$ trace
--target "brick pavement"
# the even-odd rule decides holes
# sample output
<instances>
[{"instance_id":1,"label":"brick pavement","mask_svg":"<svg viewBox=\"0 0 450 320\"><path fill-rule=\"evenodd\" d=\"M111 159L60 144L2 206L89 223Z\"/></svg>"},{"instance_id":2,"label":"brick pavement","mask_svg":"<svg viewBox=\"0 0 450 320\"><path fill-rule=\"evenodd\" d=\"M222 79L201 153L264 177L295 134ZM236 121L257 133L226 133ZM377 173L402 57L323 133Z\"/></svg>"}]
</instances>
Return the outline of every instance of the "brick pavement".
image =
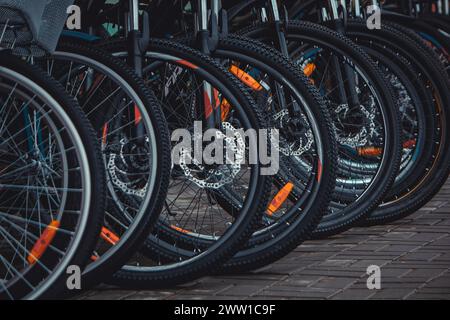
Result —
<instances>
[{"instance_id":1,"label":"brick pavement","mask_svg":"<svg viewBox=\"0 0 450 320\"><path fill-rule=\"evenodd\" d=\"M177 287L171 290L151 291L129 291L106 286L100 286L94 290L81 294L78 299L229 299L237 300L268 299L450 299L450 180L435 198L423 208L409 217L390 225L367 228L355 228L343 234L324 240L307 242L286 257L271 265L251 273L225 276L206 277L194 282ZM368 290L366 284L367 279L366 268L373 264L379 265L381 269L381 290Z\"/></svg>"}]
</instances>

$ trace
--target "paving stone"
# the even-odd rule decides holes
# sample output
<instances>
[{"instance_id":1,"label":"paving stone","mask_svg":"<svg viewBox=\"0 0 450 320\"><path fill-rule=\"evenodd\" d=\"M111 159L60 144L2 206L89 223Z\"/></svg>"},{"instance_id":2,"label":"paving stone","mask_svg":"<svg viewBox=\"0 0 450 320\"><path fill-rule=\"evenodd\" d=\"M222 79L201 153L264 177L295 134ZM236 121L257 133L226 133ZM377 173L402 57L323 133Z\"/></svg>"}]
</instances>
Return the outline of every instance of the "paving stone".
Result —
<instances>
[{"instance_id":1,"label":"paving stone","mask_svg":"<svg viewBox=\"0 0 450 320\"><path fill-rule=\"evenodd\" d=\"M339 267L345 266L349 266L355 263L358 260L340 259L329 259L325 261L324 261L319 264L321 266L331 267L336 266L341 266Z\"/></svg>"},{"instance_id":2,"label":"paving stone","mask_svg":"<svg viewBox=\"0 0 450 320\"><path fill-rule=\"evenodd\" d=\"M319 290L317 287L314 291L312 287L311 290L275 290L271 289L269 290L265 290L259 294L254 297L263 296L268 296L284 298L320 298L324 299L332 295L336 291L330 290Z\"/></svg>"},{"instance_id":3,"label":"paving stone","mask_svg":"<svg viewBox=\"0 0 450 320\"><path fill-rule=\"evenodd\" d=\"M182 293L184 294L175 295L168 298L167 300L211 300L209 299L213 300L214 298L218 300L225 299L224 297L217 297L205 295L190 295L186 293ZM234 298L235 300L239 300L241 298L234 296L236 297L231 297Z\"/></svg>"},{"instance_id":4,"label":"paving stone","mask_svg":"<svg viewBox=\"0 0 450 320\"><path fill-rule=\"evenodd\" d=\"M386 246L388 246L388 242L384 243L366 243L360 244L348 250L347 252L358 252L363 251L361 252L373 251L377 251L381 249L383 249L383 252Z\"/></svg>"},{"instance_id":5,"label":"paving stone","mask_svg":"<svg viewBox=\"0 0 450 320\"><path fill-rule=\"evenodd\" d=\"M330 298L333 300L363 300L367 299L375 294L376 293L372 290L368 290L367 288L365 289L349 289L335 295Z\"/></svg>"},{"instance_id":6,"label":"paving stone","mask_svg":"<svg viewBox=\"0 0 450 320\"><path fill-rule=\"evenodd\" d=\"M394 289L407 288L412 290L419 289L423 284L423 282L400 282L397 278L389 280L382 278L381 281L381 287L387 289ZM367 288L366 278L364 282L358 282L352 285L351 288L354 289L367 289Z\"/></svg>"},{"instance_id":7,"label":"paving stone","mask_svg":"<svg viewBox=\"0 0 450 320\"><path fill-rule=\"evenodd\" d=\"M436 294L430 294L418 293L416 294L415 294L408 296L408 300L409 299L415 300L413 299L422 300L449 300L450 298L450 294L444 294L440 293Z\"/></svg>"},{"instance_id":8,"label":"paving stone","mask_svg":"<svg viewBox=\"0 0 450 320\"><path fill-rule=\"evenodd\" d=\"M411 288L386 288L388 289L384 289L376 290L375 294L370 298L372 299L402 299L406 297L415 291Z\"/></svg>"},{"instance_id":9,"label":"paving stone","mask_svg":"<svg viewBox=\"0 0 450 320\"><path fill-rule=\"evenodd\" d=\"M340 278L324 277L324 278L314 283L313 286L315 288L324 288L337 289L341 289L355 282L355 279L349 278Z\"/></svg>"},{"instance_id":10,"label":"paving stone","mask_svg":"<svg viewBox=\"0 0 450 320\"><path fill-rule=\"evenodd\" d=\"M229 279L242 280L246 281L248 279L252 279L256 281L260 280L275 281L282 279L284 277L281 275L274 274L263 272L259 272L255 271L257 272L250 273L243 275L235 274L237 275L232 275L227 277L223 277L223 279Z\"/></svg>"},{"instance_id":11,"label":"paving stone","mask_svg":"<svg viewBox=\"0 0 450 320\"><path fill-rule=\"evenodd\" d=\"M310 269L306 269L301 271L301 274L312 275L324 276L331 277L344 277L359 278L364 271L365 274L365 269L362 273L360 270L356 271L347 270L343 269L327 269L316 267L318 268Z\"/></svg>"},{"instance_id":12,"label":"paving stone","mask_svg":"<svg viewBox=\"0 0 450 320\"><path fill-rule=\"evenodd\" d=\"M389 232L383 235L383 238L386 239L390 239L394 240L399 239L413 239L411 238L417 234L414 232L402 232L392 231L394 232Z\"/></svg>"},{"instance_id":13,"label":"paving stone","mask_svg":"<svg viewBox=\"0 0 450 320\"><path fill-rule=\"evenodd\" d=\"M436 258L435 261L448 261L450 264L450 252L446 253L445 253Z\"/></svg>"},{"instance_id":14,"label":"paving stone","mask_svg":"<svg viewBox=\"0 0 450 320\"><path fill-rule=\"evenodd\" d=\"M313 276L315 275L303 275L295 276L297 275L293 275L291 276L290 276L286 279L277 283L281 285L286 284L286 285L296 287L296 286L301 287L305 287L313 285L313 284L318 282L319 280L323 278L323 276L319 275Z\"/></svg>"},{"instance_id":15,"label":"paving stone","mask_svg":"<svg viewBox=\"0 0 450 320\"><path fill-rule=\"evenodd\" d=\"M413 245L407 245L395 244L396 243L392 244L386 245L379 251L386 252L391 252L402 253L411 251L420 247L421 246Z\"/></svg>"},{"instance_id":16,"label":"paving stone","mask_svg":"<svg viewBox=\"0 0 450 320\"><path fill-rule=\"evenodd\" d=\"M136 291L118 290L112 290L108 291L102 291L101 293L90 296L85 299L87 300L120 300L125 299L130 296L137 293Z\"/></svg>"},{"instance_id":17,"label":"paving stone","mask_svg":"<svg viewBox=\"0 0 450 320\"><path fill-rule=\"evenodd\" d=\"M381 275L382 279L389 277L400 277L412 272L413 269L407 268L392 268L390 264L386 267L381 267Z\"/></svg>"},{"instance_id":18,"label":"paving stone","mask_svg":"<svg viewBox=\"0 0 450 320\"><path fill-rule=\"evenodd\" d=\"M446 236L448 234L444 233L440 233L426 232L419 232L421 233L417 233L409 239L409 240L413 241L417 239L419 241L424 241L422 242L430 241L434 241Z\"/></svg>"},{"instance_id":19,"label":"paving stone","mask_svg":"<svg viewBox=\"0 0 450 320\"><path fill-rule=\"evenodd\" d=\"M441 254L442 253L428 252L414 252L412 253L408 253L400 258L400 260L405 261L430 261L434 259L439 257Z\"/></svg>"},{"instance_id":20,"label":"paving stone","mask_svg":"<svg viewBox=\"0 0 450 320\"><path fill-rule=\"evenodd\" d=\"M183 292L187 290L200 294L213 294L217 292L219 292L226 289L231 286L233 285L227 282L200 282L202 283L198 283L196 286L185 289L179 291Z\"/></svg>"},{"instance_id":21,"label":"paving stone","mask_svg":"<svg viewBox=\"0 0 450 320\"><path fill-rule=\"evenodd\" d=\"M315 293L319 293L330 294L336 292L335 288L326 288L314 286L312 287L295 287L284 285L278 285L278 284L273 286L262 291L261 294L262 294L266 291L279 291L288 292L307 293L311 292Z\"/></svg>"},{"instance_id":22,"label":"paving stone","mask_svg":"<svg viewBox=\"0 0 450 320\"><path fill-rule=\"evenodd\" d=\"M139 291L139 292L129 295L124 298L124 300L162 300L167 299L173 295L173 293L171 294L164 294L159 292L147 291Z\"/></svg>"},{"instance_id":23,"label":"paving stone","mask_svg":"<svg viewBox=\"0 0 450 320\"><path fill-rule=\"evenodd\" d=\"M222 278L220 280L228 285L242 286L249 285L257 285L263 287L265 287L273 284L283 279L272 280L254 279L253 279L251 275L246 279ZM215 279L213 280L207 280L201 281L206 285L218 280Z\"/></svg>"},{"instance_id":24,"label":"paving stone","mask_svg":"<svg viewBox=\"0 0 450 320\"><path fill-rule=\"evenodd\" d=\"M423 287L425 288L421 288L416 292L419 294L440 294L438 293L446 294L450 294L450 289L447 287Z\"/></svg>"},{"instance_id":25,"label":"paving stone","mask_svg":"<svg viewBox=\"0 0 450 320\"><path fill-rule=\"evenodd\" d=\"M395 269L412 269L412 270L424 268L435 269L446 269L449 265L442 262L441 262L430 264L432 263L427 263L424 261L393 261L393 262L386 265L390 268Z\"/></svg>"},{"instance_id":26,"label":"paving stone","mask_svg":"<svg viewBox=\"0 0 450 320\"><path fill-rule=\"evenodd\" d=\"M430 279L440 274L446 270L444 269L438 269L424 268L420 268L422 269L417 269L412 271L409 273L408 273L403 277L401 278L418 277L424 277Z\"/></svg>"},{"instance_id":27,"label":"paving stone","mask_svg":"<svg viewBox=\"0 0 450 320\"><path fill-rule=\"evenodd\" d=\"M423 207L419 210L422 211L433 211L437 209L438 208L434 207L426 206L428 207Z\"/></svg>"},{"instance_id":28,"label":"paving stone","mask_svg":"<svg viewBox=\"0 0 450 320\"><path fill-rule=\"evenodd\" d=\"M233 285L222 291L217 294L219 296L229 295L238 296L245 296L243 297L250 296L256 294L261 291L264 287L260 285L241 285L237 286Z\"/></svg>"},{"instance_id":29,"label":"paving stone","mask_svg":"<svg viewBox=\"0 0 450 320\"><path fill-rule=\"evenodd\" d=\"M422 285L426 283L428 281L430 281L430 277L425 276L419 277L407 276L411 273L407 273L406 276L396 277L396 281L398 281L404 283L412 283L416 284L419 283ZM382 277L382 281L384 281L387 279L383 279Z\"/></svg>"},{"instance_id":30,"label":"paving stone","mask_svg":"<svg viewBox=\"0 0 450 320\"><path fill-rule=\"evenodd\" d=\"M362 260L355 262L357 263L352 264L352 267L361 269L363 271L367 270L367 267L371 266L369 265L374 265L381 266L391 261L392 260L368 260L364 259L366 260Z\"/></svg>"},{"instance_id":31,"label":"paving stone","mask_svg":"<svg viewBox=\"0 0 450 320\"><path fill-rule=\"evenodd\" d=\"M397 253L374 252L372 252L370 253L369 253L358 255L354 253L347 253L336 255L341 259L349 259L368 260L376 260L391 261L396 258L400 255Z\"/></svg>"},{"instance_id":32,"label":"paving stone","mask_svg":"<svg viewBox=\"0 0 450 320\"><path fill-rule=\"evenodd\" d=\"M432 226L438 224L443 219L439 218L432 218L429 216L426 218L421 218L416 220L418 221L415 221L416 228L421 225L427 225Z\"/></svg>"},{"instance_id":33,"label":"paving stone","mask_svg":"<svg viewBox=\"0 0 450 320\"><path fill-rule=\"evenodd\" d=\"M432 280L429 282L427 284L425 288L446 288L449 292L450 290L450 278L446 277L439 277L439 278Z\"/></svg>"},{"instance_id":34,"label":"paving stone","mask_svg":"<svg viewBox=\"0 0 450 320\"><path fill-rule=\"evenodd\" d=\"M270 301L277 300L288 300L291 298L292 300L292 297L287 297L269 296L265 296L257 295L259 296L254 296L246 298L246 300L266 300ZM317 299L315 298L310 298L313 299ZM295 298L293 299L297 299L299 298ZM307 299L306 297L305 299Z\"/></svg>"}]
</instances>

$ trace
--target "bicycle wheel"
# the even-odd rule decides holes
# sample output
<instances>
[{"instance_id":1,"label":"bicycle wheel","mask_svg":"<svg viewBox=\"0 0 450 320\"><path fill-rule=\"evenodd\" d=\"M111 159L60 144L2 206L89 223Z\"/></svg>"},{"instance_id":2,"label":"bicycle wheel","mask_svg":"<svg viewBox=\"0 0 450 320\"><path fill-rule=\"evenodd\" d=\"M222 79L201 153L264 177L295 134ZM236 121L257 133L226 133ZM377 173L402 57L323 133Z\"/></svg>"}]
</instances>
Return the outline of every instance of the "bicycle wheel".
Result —
<instances>
[{"instance_id":1,"label":"bicycle wheel","mask_svg":"<svg viewBox=\"0 0 450 320\"><path fill-rule=\"evenodd\" d=\"M18 299L57 298L68 291L66 286L68 266L77 266L82 270L88 261L97 239L104 210L105 185L99 146L93 138L95 134L78 105L66 95L62 87L35 67L27 64L22 60L1 51L0 56L0 239L0 299Z\"/></svg>"},{"instance_id":2,"label":"bicycle wheel","mask_svg":"<svg viewBox=\"0 0 450 320\"><path fill-rule=\"evenodd\" d=\"M92 256L92 261L83 273L83 287L85 288L108 278L129 259L145 239L154 225L164 204L170 175L170 142L167 124L159 104L153 94L145 85L142 80L137 78L130 69L119 60L112 57L106 52L73 39L68 39L60 42L55 53L41 62L48 73L61 82L68 92L77 99L97 132L98 140L101 146L108 189L106 214L98 244Z\"/></svg>"},{"instance_id":3,"label":"bicycle wheel","mask_svg":"<svg viewBox=\"0 0 450 320\"><path fill-rule=\"evenodd\" d=\"M433 97L434 112L427 117L434 117L434 129L433 154L424 171L416 173L416 181L403 190L396 190L395 195L385 199L383 204L372 214L368 217L367 224L375 224L391 222L411 214L427 203L439 190L446 181L450 171L449 132L447 125L450 121L449 108L450 104L449 79L433 52L415 35L401 26L391 23L384 23L381 30L374 30L368 33L363 22L358 20L350 20L348 24L348 36L363 44L370 47L374 45L385 47L410 61L416 72L417 79L423 82Z\"/></svg>"},{"instance_id":4,"label":"bicycle wheel","mask_svg":"<svg viewBox=\"0 0 450 320\"><path fill-rule=\"evenodd\" d=\"M286 36L290 57L304 72L316 86L327 102L332 115L335 133L339 148L337 181L330 209L312 235L317 238L329 236L346 230L365 218L378 206L393 184L400 165L401 149L399 115L395 103L394 93L372 60L358 47L346 37L323 26L306 22L291 22L286 23ZM240 34L274 45L277 38L270 24L262 24L241 30ZM298 171L298 175L304 174Z\"/></svg>"},{"instance_id":5,"label":"bicycle wheel","mask_svg":"<svg viewBox=\"0 0 450 320\"><path fill-rule=\"evenodd\" d=\"M254 101L236 78L211 59L190 48L174 42L156 39L151 41L146 53L144 73L147 85L155 91L164 111L171 131L175 133L173 158L179 157L179 161L174 161L168 195L156 228L142 248L144 255L137 255L113 277L112 283L130 287L163 287L186 282L214 271L238 251L251 235L267 206L271 182L271 177L265 174L259 156L260 148L256 139L251 146L243 141L242 131L265 129L263 117L256 107ZM180 130L186 134L189 146L195 144L195 137L202 136L205 131L203 117L203 105L212 107L208 115L216 109L224 112L223 120L216 129L216 136L223 137L224 129L228 129L229 139L223 146L224 153L230 147L237 158L254 159L243 163L233 161L222 164L215 163L205 166L189 152L177 148ZM221 206L216 196L227 189L231 190L243 200L242 205L230 212ZM108 51L123 59L127 58L127 42L118 41L104 44ZM173 230L168 238L166 231ZM185 246L187 236L190 246Z\"/></svg>"}]
</instances>

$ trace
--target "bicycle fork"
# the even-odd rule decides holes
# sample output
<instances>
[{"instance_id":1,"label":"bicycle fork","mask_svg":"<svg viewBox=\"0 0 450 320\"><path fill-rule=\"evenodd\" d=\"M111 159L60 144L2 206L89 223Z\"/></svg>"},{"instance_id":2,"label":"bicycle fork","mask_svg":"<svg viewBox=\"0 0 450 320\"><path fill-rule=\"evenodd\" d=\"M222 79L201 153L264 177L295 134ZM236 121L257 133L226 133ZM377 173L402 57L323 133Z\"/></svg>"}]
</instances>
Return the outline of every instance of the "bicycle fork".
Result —
<instances>
[{"instance_id":1,"label":"bicycle fork","mask_svg":"<svg viewBox=\"0 0 450 320\"><path fill-rule=\"evenodd\" d=\"M208 20L208 11L207 0L197 0L197 6L196 29L197 40L200 46L200 51L209 56L217 47L219 39L219 32L224 33L227 33L227 29L226 25L227 21L225 11L221 9L221 4L219 0L212 0L211 3L210 17ZM222 117L221 104L219 100L217 89L214 89L210 83L204 81L202 85L203 87L203 99L204 118L207 128L220 128ZM219 17L221 14L222 26L220 32L219 29Z\"/></svg>"},{"instance_id":2,"label":"bicycle fork","mask_svg":"<svg viewBox=\"0 0 450 320\"><path fill-rule=\"evenodd\" d=\"M348 105L350 110L351 110L360 106L359 98L357 92L357 85L356 76L351 66L346 63L342 66L337 57L333 56L331 59L333 71L335 72L337 82L339 99L340 103ZM329 0L329 6L331 10L331 19L334 21L335 31L344 35L346 32L347 10L345 1ZM323 14L326 11L322 10L322 20L325 21L329 18Z\"/></svg>"},{"instance_id":3,"label":"bicycle fork","mask_svg":"<svg viewBox=\"0 0 450 320\"><path fill-rule=\"evenodd\" d=\"M149 22L149 15L145 10L143 13L143 32L140 31L139 16L139 0L129 0L129 10L127 22L127 29L129 45L129 58L128 62L133 68L136 73L139 77L143 76L143 57L148 46L150 37ZM139 108L135 105L133 110L133 114L135 125L135 132L136 140L139 145L143 145L145 142L145 129L142 120L142 116Z\"/></svg>"},{"instance_id":4,"label":"bicycle fork","mask_svg":"<svg viewBox=\"0 0 450 320\"><path fill-rule=\"evenodd\" d=\"M276 34L278 47L279 51L287 58L289 59L289 52L286 38L285 29L282 22L278 5L277 0L270 0L270 6L271 14ZM291 115L295 117L297 115L301 113L300 107L295 100L292 100L292 103L287 103L286 99L286 95L282 86L278 82L275 85L275 92L280 103L282 109L290 111ZM284 23L287 24L288 20L288 16L285 6L284 8Z\"/></svg>"}]
</instances>

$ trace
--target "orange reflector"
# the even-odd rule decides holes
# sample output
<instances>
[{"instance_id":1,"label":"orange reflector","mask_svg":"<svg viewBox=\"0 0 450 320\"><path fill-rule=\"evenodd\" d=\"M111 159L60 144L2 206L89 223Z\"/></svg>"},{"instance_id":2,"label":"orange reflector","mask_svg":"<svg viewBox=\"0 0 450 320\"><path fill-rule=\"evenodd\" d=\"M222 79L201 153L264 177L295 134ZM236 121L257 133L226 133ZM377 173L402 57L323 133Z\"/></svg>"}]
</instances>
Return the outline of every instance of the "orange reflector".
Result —
<instances>
[{"instance_id":1,"label":"orange reflector","mask_svg":"<svg viewBox=\"0 0 450 320\"><path fill-rule=\"evenodd\" d=\"M142 115L138 107L135 104L134 108L135 124L136 126L140 123L142 119Z\"/></svg>"},{"instance_id":2,"label":"orange reflector","mask_svg":"<svg viewBox=\"0 0 450 320\"><path fill-rule=\"evenodd\" d=\"M214 108L215 109L217 109L220 105L221 111L220 109L221 115L222 122L223 120L224 122L227 118L229 114L231 106L226 99L223 99L221 103L219 96L219 92L217 89L213 89L214 103L215 103Z\"/></svg>"},{"instance_id":3,"label":"orange reflector","mask_svg":"<svg viewBox=\"0 0 450 320\"><path fill-rule=\"evenodd\" d=\"M275 213L286 200L291 192L292 192L294 185L293 183L289 182L278 192L269 205L266 211L267 214L271 216L274 212Z\"/></svg>"},{"instance_id":4,"label":"orange reflector","mask_svg":"<svg viewBox=\"0 0 450 320\"><path fill-rule=\"evenodd\" d=\"M213 112L213 108L211 104L211 100L209 95L208 92L204 91L204 92L205 116L207 118L209 118Z\"/></svg>"},{"instance_id":5,"label":"orange reflector","mask_svg":"<svg viewBox=\"0 0 450 320\"><path fill-rule=\"evenodd\" d=\"M36 263L42 256L46 250L53 240L60 226L60 222L55 220L48 225L37 241L34 245L30 253L27 258L27 261L32 265Z\"/></svg>"},{"instance_id":6,"label":"orange reflector","mask_svg":"<svg viewBox=\"0 0 450 320\"><path fill-rule=\"evenodd\" d=\"M304 74L308 77L310 77L316 69L316 65L313 63L308 63L304 68Z\"/></svg>"},{"instance_id":7,"label":"orange reflector","mask_svg":"<svg viewBox=\"0 0 450 320\"><path fill-rule=\"evenodd\" d=\"M323 166L321 161L319 159L318 164L318 166L317 181L320 182L322 176L323 170Z\"/></svg>"},{"instance_id":8,"label":"orange reflector","mask_svg":"<svg viewBox=\"0 0 450 320\"><path fill-rule=\"evenodd\" d=\"M115 245L120 239L118 236L111 231L106 228L107 227L102 227L101 234L100 233L101 238L112 245Z\"/></svg>"},{"instance_id":9,"label":"orange reflector","mask_svg":"<svg viewBox=\"0 0 450 320\"><path fill-rule=\"evenodd\" d=\"M374 157L383 155L382 154L383 150L382 148L374 147L358 147L357 150L359 156Z\"/></svg>"},{"instance_id":10,"label":"orange reflector","mask_svg":"<svg viewBox=\"0 0 450 320\"><path fill-rule=\"evenodd\" d=\"M231 106L225 98L222 102L221 107L221 117L222 121L226 121L231 110Z\"/></svg>"},{"instance_id":11,"label":"orange reflector","mask_svg":"<svg viewBox=\"0 0 450 320\"><path fill-rule=\"evenodd\" d=\"M171 228L182 233L186 233L185 234L189 233L189 231L181 228L174 225L171 225Z\"/></svg>"},{"instance_id":12,"label":"orange reflector","mask_svg":"<svg viewBox=\"0 0 450 320\"><path fill-rule=\"evenodd\" d=\"M213 90L214 102L215 106L214 104L214 109L217 109L220 105L219 92L218 90L214 88Z\"/></svg>"},{"instance_id":13,"label":"orange reflector","mask_svg":"<svg viewBox=\"0 0 450 320\"><path fill-rule=\"evenodd\" d=\"M177 60L178 63L187 67L191 69L198 69L198 66L195 65L185 60Z\"/></svg>"},{"instance_id":14,"label":"orange reflector","mask_svg":"<svg viewBox=\"0 0 450 320\"><path fill-rule=\"evenodd\" d=\"M412 140L408 140L403 143L403 148L407 149L411 149L415 147L416 145L416 140L414 139L410 139Z\"/></svg>"},{"instance_id":15,"label":"orange reflector","mask_svg":"<svg viewBox=\"0 0 450 320\"><path fill-rule=\"evenodd\" d=\"M102 137L102 144L105 145L106 145L108 132L108 123L105 123L103 128Z\"/></svg>"},{"instance_id":16,"label":"orange reflector","mask_svg":"<svg viewBox=\"0 0 450 320\"><path fill-rule=\"evenodd\" d=\"M98 260L99 257L95 255L92 255L91 258L91 260L95 262L97 260Z\"/></svg>"},{"instance_id":17,"label":"orange reflector","mask_svg":"<svg viewBox=\"0 0 450 320\"><path fill-rule=\"evenodd\" d=\"M254 90L259 91L261 91L263 88L258 81L251 76L247 73L236 66L231 66L230 68L230 72L240 79L243 83Z\"/></svg>"}]
</instances>

